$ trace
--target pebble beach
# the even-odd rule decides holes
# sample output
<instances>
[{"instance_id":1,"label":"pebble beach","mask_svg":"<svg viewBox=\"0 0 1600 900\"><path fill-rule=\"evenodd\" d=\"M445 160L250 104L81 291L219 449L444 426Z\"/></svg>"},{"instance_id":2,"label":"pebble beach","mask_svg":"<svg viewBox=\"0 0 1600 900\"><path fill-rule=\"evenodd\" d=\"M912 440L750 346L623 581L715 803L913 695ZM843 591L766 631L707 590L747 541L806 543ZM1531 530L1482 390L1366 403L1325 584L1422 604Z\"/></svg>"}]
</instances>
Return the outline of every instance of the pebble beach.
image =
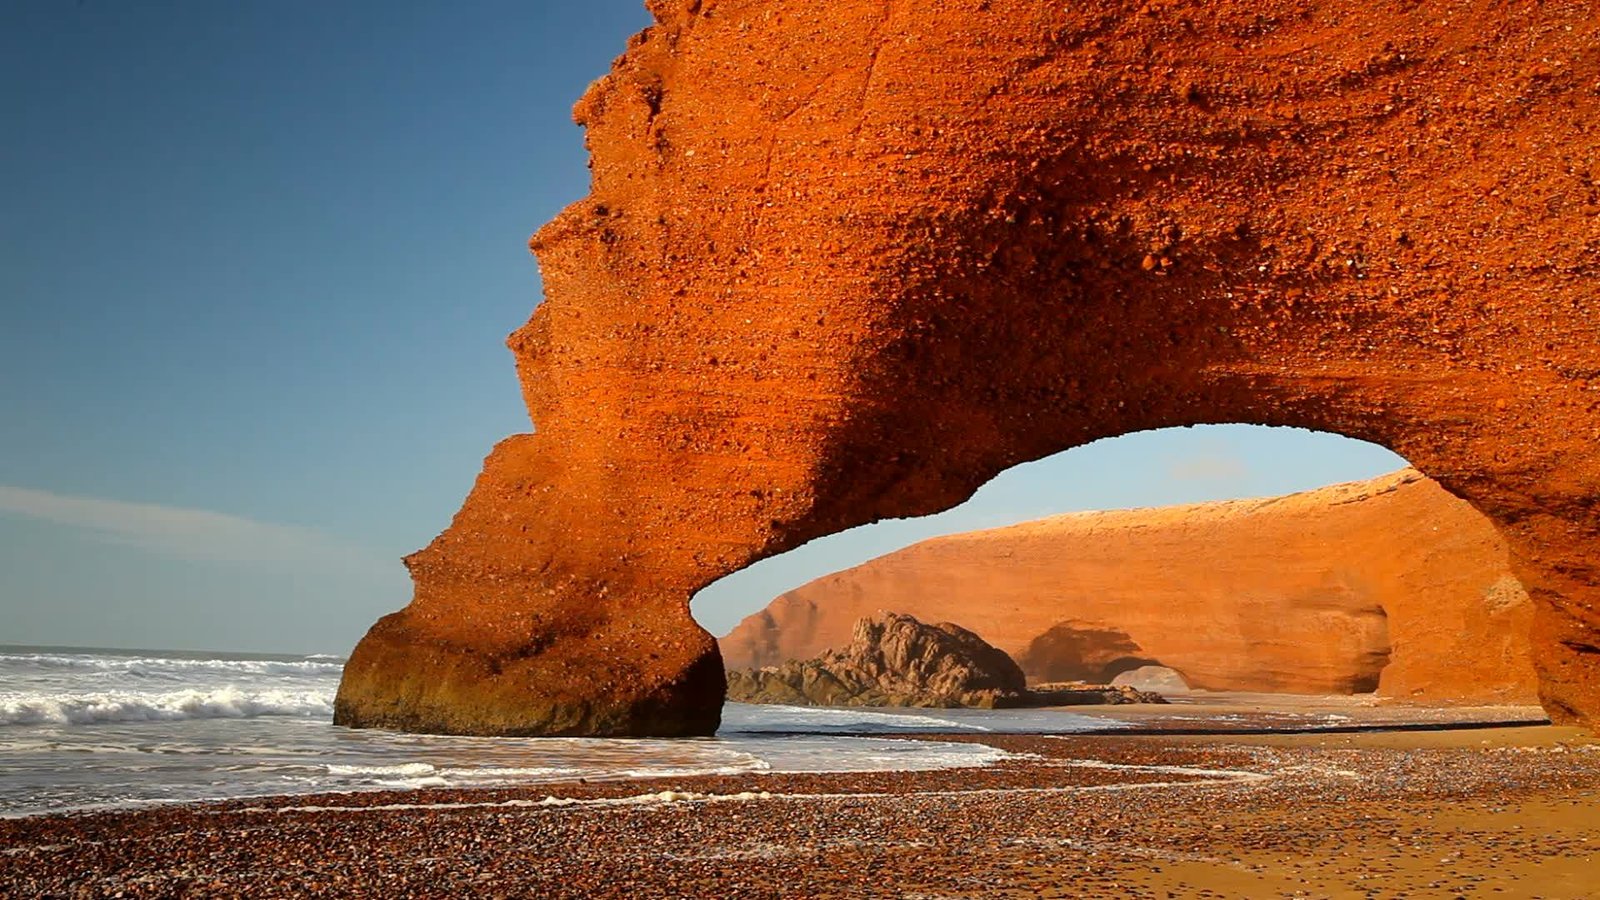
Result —
<instances>
[{"instance_id":1,"label":"pebble beach","mask_svg":"<svg viewBox=\"0 0 1600 900\"><path fill-rule=\"evenodd\" d=\"M1573 728L1527 726L1480 729L1262 735L917 735L896 740L971 741L1005 751L1002 761L982 769L844 774L741 775L546 784L523 788L346 793L244 800L115 812L27 817L0 822L0 897L922 897L1589 897L1600 895L1600 742Z\"/></svg>"}]
</instances>

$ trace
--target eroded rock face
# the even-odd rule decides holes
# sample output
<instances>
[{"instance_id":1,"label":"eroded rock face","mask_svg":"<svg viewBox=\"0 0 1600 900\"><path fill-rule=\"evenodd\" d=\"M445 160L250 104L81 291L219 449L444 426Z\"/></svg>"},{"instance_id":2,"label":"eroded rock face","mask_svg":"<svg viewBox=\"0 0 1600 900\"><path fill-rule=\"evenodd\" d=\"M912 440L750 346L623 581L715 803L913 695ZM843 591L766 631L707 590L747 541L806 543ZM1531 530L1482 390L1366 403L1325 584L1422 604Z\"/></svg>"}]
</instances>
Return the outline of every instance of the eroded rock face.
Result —
<instances>
[{"instance_id":1,"label":"eroded rock face","mask_svg":"<svg viewBox=\"0 0 1600 900\"><path fill-rule=\"evenodd\" d=\"M789 661L779 666L729 672L728 699L741 702L823 706L923 707L930 708L1017 706L1027 687L1022 671L1010 657L967 630L949 623L925 624L908 615L881 613L854 622L846 644L811 659Z\"/></svg>"},{"instance_id":2,"label":"eroded rock face","mask_svg":"<svg viewBox=\"0 0 1600 900\"><path fill-rule=\"evenodd\" d=\"M1110 682L1125 671L1158 663L1125 631L1114 625L1077 618L1063 618L1018 649L1018 657L1031 678L1041 682L1064 681ZM1058 596L1035 597L1040 607L1058 607L1065 616L1071 607L1055 602L1065 599ZM982 595L961 598L966 609L982 605ZM993 572L1001 584L1010 580L1002 562L1001 570ZM738 646L738 630L724 642L724 646ZM912 598L897 594L891 605L902 603ZM750 625L758 629L763 620L755 619ZM980 614L987 621L992 614Z\"/></svg>"},{"instance_id":3,"label":"eroded rock face","mask_svg":"<svg viewBox=\"0 0 1600 900\"><path fill-rule=\"evenodd\" d=\"M1004 468L1102 437L1177 424L1245 422L1324 429L1388 445L1497 523L1537 608L1534 638L1544 704L1559 721L1600 717L1600 640L1595 557L1600 489L1596 280L1600 243L1592 127L1600 118L1600 23L1588 2L1378 4L1353 1L1185 4L963 0L927 3L656 0L657 19L576 106L592 152L592 192L534 236L548 299L510 340L537 433L503 441L449 529L407 561L417 585L411 605L378 623L349 660L335 715L348 724L494 733L705 733L716 725L722 677L714 641L688 618L687 599L701 586L756 559L865 521L948 509Z\"/></svg>"},{"instance_id":4,"label":"eroded rock face","mask_svg":"<svg viewBox=\"0 0 1600 900\"><path fill-rule=\"evenodd\" d=\"M1189 687L1213 690L1380 694L1432 702L1532 702L1537 690L1527 639L1533 606L1509 571L1507 546L1484 517L1414 470L1283 497L1150 509L1070 514L1009 527L936 538L814 581L781 596L719 642L728 667L768 666L842 642L855 618L879 608L961 624L1012 655L1032 681L1082 680L1105 683L1148 665L1175 669Z\"/></svg>"}]
</instances>

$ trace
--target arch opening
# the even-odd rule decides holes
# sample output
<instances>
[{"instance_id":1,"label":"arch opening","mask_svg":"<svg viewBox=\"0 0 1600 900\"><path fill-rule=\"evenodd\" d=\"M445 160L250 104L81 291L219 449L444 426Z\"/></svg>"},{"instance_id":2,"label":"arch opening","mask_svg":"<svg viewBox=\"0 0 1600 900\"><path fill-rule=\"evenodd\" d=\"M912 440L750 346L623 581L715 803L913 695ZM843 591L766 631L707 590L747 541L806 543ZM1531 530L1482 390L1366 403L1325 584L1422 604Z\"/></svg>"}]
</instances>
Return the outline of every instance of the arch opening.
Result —
<instances>
[{"instance_id":1,"label":"arch opening","mask_svg":"<svg viewBox=\"0 0 1600 900\"><path fill-rule=\"evenodd\" d=\"M1082 682L1108 684L1125 672L1144 667L1170 668L1154 657L1148 656L1126 631L1107 623L1068 619L1056 624L1034 638L1017 657L1026 674L1040 682Z\"/></svg>"},{"instance_id":2,"label":"arch opening","mask_svg":"<svg viewBox=\"0 0 1600 900\"><path fill-rule=\"evenodd\" d=\"M1266 426L1228 425L1151 430L1074 449L1003 472L961 505L926 519L881 523L823 538L729 576L697 594L693 606L702 623L717 633L729 670L777 665L839 648L859 618L890 612L966 627L1010 654L1031 682L1152 683L1170 690L1339 695L1372 694L1421 703L1531 703L1537 698L1528 640L1531 604L1512 573L1508 547L1491 522L1383 447L1328 433Z\"/></svg>"}]
</instances>

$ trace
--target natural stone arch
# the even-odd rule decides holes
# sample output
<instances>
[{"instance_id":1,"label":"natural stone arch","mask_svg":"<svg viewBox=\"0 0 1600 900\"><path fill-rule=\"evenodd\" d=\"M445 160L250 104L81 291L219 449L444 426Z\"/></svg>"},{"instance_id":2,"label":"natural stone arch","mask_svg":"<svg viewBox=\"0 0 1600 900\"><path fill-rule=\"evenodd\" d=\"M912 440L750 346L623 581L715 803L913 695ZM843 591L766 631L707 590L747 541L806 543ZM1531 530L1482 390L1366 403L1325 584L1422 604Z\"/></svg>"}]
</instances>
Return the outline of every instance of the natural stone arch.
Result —
<instances>
[{"instance_id":1,"label":"natural stone arch","mask_svg":"<svg viewBox=\"0 0 1600 900\"><path fill-rule=\"evenodd\" d=\"M1037 637L1017 658L1019 665L1030 672L1029 661L1038 660L1031 670L1039 670L1041 680L1048 682L1077 681L1109 683L1117 676L1127 671L1148 666L1164 666L1162 661L1149 655L1124 631L1114 626L1079 620L1067 620L1059 623Z\"/></svg>"},{"instance_id":2,"label":"natural stone arch","mask_svg":"<svg viewBox=\"0 0 1600 900\"><path fill-rule=\"evenodd\" d=\"M1538 609L1534 640L1545 705L1558 721L1600 718L1600 613L1593 561L1600 485L1600 364L1596 328L1600 236L1592 123L1600 120L1600 33L1589 4L1141 4L969 0L940 3L653 2L657 18L575 108L592 150L592 193L534 236L548 299L510 340L536 433L502 441L448 531L407 561L418 587L412 605L376 624L349 660L335 715L348 724L487 733L694 734L716 727L723 680L714 642L687 613L694 591L753 560L865 521L948 509L1000 470L1099 438L1152 428L1223 421L1302 426L1369 440L1395 450L1500 526Z\"/></svg>"}]
</instances>

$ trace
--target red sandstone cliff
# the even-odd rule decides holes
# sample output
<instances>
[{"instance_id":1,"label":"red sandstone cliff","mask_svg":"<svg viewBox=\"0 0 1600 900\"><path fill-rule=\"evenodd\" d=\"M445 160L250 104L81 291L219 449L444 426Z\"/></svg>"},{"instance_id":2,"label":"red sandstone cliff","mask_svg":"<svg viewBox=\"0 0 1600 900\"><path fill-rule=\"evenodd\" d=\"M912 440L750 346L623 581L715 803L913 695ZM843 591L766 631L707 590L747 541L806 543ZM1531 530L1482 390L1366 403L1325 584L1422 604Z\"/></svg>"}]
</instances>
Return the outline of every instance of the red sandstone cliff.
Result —
<instances>
[{"instance_id":1,"label":"red sandstone cliff","mask_svg":"<svg viewBox=\"0 0 1600 900\"><path fill-rule=\"evenodd\" d=\"M574 108L591 150L591 192L534 235L546 299L510 341L533 427L498 444L449 529L407 561L416 586L409 606L378 621L351 654L334 707L346 725L495 734L707 734L716 729L725 681L715 642L687 612L695 591L745 564L864 522L949 509L1004 469L1100 438L1161 427L1223 422L1303 426L1387 445L1496 523L1530 597L1541 702L1556 720L1600 723L1600 312L1600 172L1594 159L1600 110L1600 21L1591 2L1288 0L1181 2L647 0L658 23L638 36Z\"/></svg>"},{"instance_id":2,"label":"red sandstone cliff","mask_svg":"<svg viewBox=\"0 0 1600 900\"><path fill-rule=\"evenodd\" d=\"M1532 603L1509 572L1508 548L1483 516L1412 470L1375 479L1277 498L1152 509L1070 514L1003 528L936 538L812 582L779 597L720 641L728 668L763 666L811 656L848 642L852 622L879 609L961 624L1018 659L1031 680L1106 679L1145 660L1178 669L1194 688L1318 693L1370 691L1430 701L1534 701L1537 687L1527 645Z\"/></svg>"}]
</instances>

